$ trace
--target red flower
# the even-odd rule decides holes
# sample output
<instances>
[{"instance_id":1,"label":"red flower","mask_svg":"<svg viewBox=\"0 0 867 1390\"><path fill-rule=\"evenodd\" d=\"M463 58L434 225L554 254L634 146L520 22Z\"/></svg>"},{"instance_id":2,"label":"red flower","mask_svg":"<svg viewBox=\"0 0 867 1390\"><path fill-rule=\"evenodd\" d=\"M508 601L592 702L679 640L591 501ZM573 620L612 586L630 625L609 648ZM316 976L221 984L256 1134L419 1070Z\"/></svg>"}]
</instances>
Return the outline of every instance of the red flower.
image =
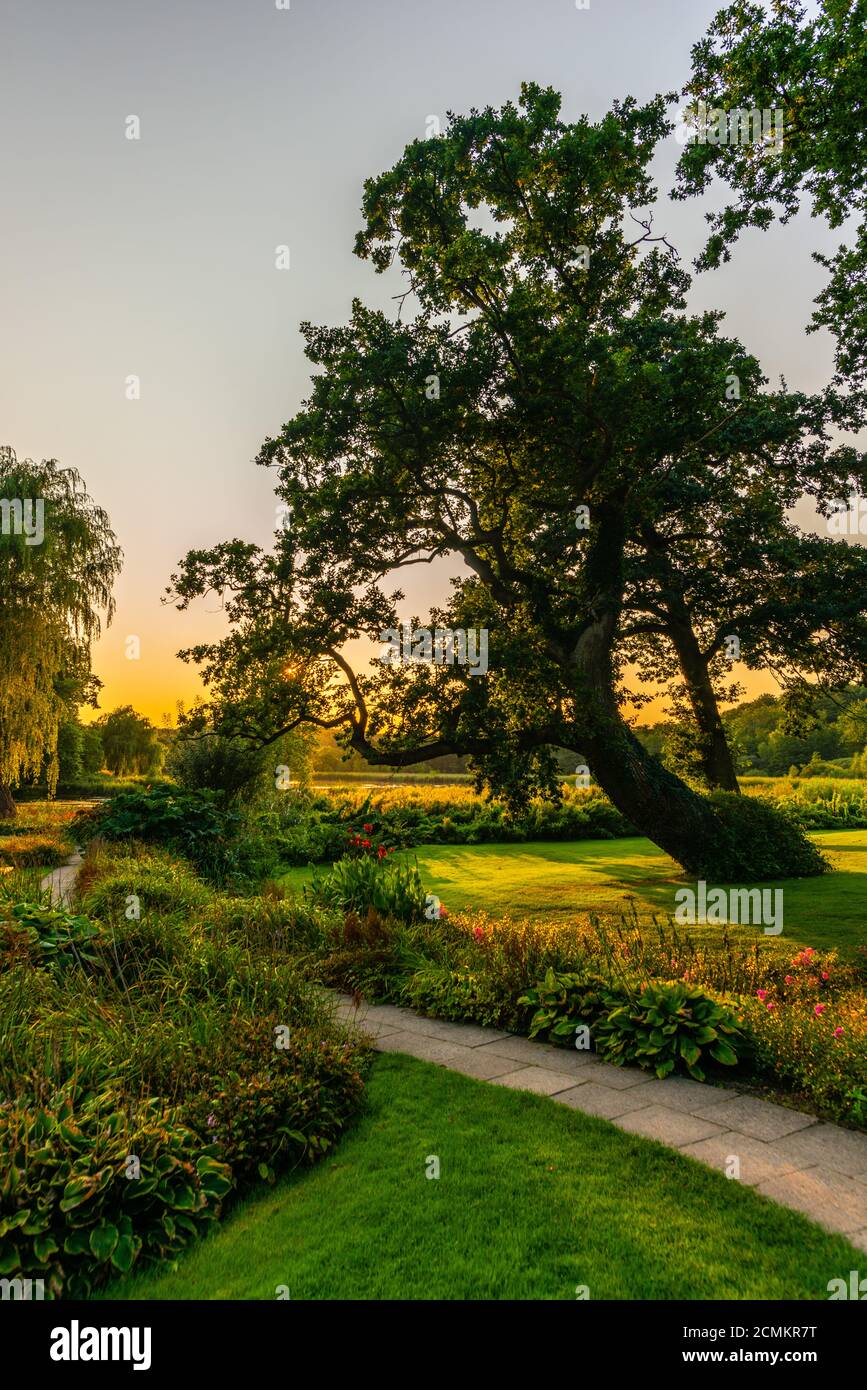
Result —
<instances>
[{"instance_id":1,"label":"red flower","mask_svg":"<svg viewBox=\"0 0 867 1390\"><path fill-rule=\"evenodd\" d=\"M371 848L371 841L365 838L362 842L362 847L367 848Z\"/></svg>"},{"instance_id":2,"label":"red flower","mask_svg":"<svg viewBox=\"0 0 867 1390\"><path fill-rule=\"evenodd\" d=\"M363 825L363 829L366 834L370 834L373 830L374 826L370 823L366 823Z\"/></svg>"}]
</instances>

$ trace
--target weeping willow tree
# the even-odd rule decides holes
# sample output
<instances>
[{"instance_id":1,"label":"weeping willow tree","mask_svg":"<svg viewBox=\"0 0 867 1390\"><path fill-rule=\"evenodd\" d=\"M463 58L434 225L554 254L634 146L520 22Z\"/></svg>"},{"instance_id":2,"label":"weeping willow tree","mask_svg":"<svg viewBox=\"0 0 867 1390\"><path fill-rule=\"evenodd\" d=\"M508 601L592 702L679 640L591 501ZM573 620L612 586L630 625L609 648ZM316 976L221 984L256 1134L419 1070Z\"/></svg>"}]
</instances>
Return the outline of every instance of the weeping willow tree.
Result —
<instances>
[{"instance_id":1,"label":"weeping willow tree","mask_svg":"<svg viewBox=\"0 0 867 1390\"><path fill-rule=\"evenodd\" d=\"M72 701L81 698L90 680L90 647L100 633L103 612L108 624L113 616L112 585L121 563L121 553L105 512L90 499L79 474L52 461L18 460L11 447L0 448L0 816L14 816L13 788L45 770L50 794L55 794L58 772L57 744L59 728Z\"/></svg>"}]
</instances>

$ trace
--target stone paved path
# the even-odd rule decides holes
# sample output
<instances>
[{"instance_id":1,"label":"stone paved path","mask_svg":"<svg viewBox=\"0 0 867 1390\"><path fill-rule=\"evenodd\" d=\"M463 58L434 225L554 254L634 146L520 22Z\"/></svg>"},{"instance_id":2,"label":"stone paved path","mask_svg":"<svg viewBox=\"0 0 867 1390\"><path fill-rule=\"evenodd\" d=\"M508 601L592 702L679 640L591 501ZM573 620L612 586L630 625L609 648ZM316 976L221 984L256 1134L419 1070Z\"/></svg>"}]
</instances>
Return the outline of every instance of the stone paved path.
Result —
<instances>
[{"instance_id":1,"label":"stone paved path","mask_svg":"<svg viewBox=\"0 0 867 1390\"><path fill-rule=\"evenodd\" d=\"M50 892L52 905L60 907L68 907L71 903L72 892L82 861L82 855L76 851L67 861L65 865L54 870L43 878L40 885L42 890Z\"/></svg>"},{"instance_id":2,"label":"stone paved path","mask_svg":"<svg viewBox=\"0 0 867 1390\"><path fill-rule=\"evenodd\" d=\"M401 1052L487 1082L544 1095L571 1108L608 1120L622 1129L660 1142L724 1172L736 1157L741 1180L778 1203L793 1208L867 1252L867 1137L744 1093L729 1085L719 1088L676 1076L660 1080L636 1068L610 1066L591 1052L571 1051L485 1027L430 1019L393 1005L354 1006L349 996L338 995L338 1015L373 1037L377 1050Z\"/></svg>"}]
</instances>

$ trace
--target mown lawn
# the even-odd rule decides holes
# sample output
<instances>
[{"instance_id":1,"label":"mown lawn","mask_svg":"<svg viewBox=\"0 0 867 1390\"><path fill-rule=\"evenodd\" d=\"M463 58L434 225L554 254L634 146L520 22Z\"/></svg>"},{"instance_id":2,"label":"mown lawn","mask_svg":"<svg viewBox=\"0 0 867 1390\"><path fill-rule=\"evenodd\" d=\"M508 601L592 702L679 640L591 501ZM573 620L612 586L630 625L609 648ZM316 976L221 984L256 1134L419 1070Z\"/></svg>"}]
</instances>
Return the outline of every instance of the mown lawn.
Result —
<instances>
[{"instance_id":1,"label":"mown lawn","mask_svg":"<svg viewBox=\"0 0 867 1390\"><path fill-rule=\"evenodd\" d=\"M658 1145L547 1100L475 1081L405 1056L385 1055L374 1062L365 1114L326 1161L252 1198L180 1261L177 1271L146 1274L112 1284L106 1297L144 1299L275 1299L282 1285L293 1299L575 1299L578 1285L586 1285L591 1299L828 1299L827 1282L858 1266L859 1257L846 1241L763 1199L752 1190ZM425 1177L431 1155L439 1158L440 1178Z\"/></svg>"},{"instance_id":2,"label":"mown lawn","mask_svg":"<svg viewBox=\"0 0 867 1390\"><path fill-rule=\"evenodd\" d=\"M495 916L565 918L589 912L616 915L633 907L641 914L674 914L676 890L689 882L675 862L644 837L627 839L462 846L422 846L403 855L417 860L424 884L452 911L484 909ZM834 866L834 872L818 878L778 880L771 886L783 889L783 941L849 951L867 941L867 830L819 832L813 837ZM298 889L311 878L311 869L289 869L280 881Z\"/></svg>"}]
</instances>

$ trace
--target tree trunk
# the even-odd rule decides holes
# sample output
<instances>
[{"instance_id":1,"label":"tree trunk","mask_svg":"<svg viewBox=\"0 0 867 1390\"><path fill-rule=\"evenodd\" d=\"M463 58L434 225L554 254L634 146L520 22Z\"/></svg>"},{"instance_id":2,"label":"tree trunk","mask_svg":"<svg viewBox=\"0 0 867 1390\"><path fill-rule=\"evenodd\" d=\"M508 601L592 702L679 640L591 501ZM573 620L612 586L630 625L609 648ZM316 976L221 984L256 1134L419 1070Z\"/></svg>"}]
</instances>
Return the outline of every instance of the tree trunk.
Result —
<instances>
[{"instance_id":1,"label":"tree trunk","mask_svg":"<svg viewBox=\"0 0 867 1390\"><path fill-rule=\"evenodd\" d=\"M647 752L618 714L612 713L606 722L599 720L588 738L585 728L575 738L574 749L587 755L592 773L613 804L642 834L670 855L690 876L715 884L766 881L770 878L800 877L823 873L827 866L803 833L768 806L751 798L737 797L732 804L720 806L690 788ZM773 855L756 852L773 844ZM743 815L738 814L738 803L743 803Z\"/></svg>"},{"instance_id":2,"label":"tree trunk","mask_svg":"<svg viewBox=\"0 0 867 1390\"><path fill-rule=\"evenodd\" d=\"M745 882L756 879L752 841L729 814L724 814L706 797L695 792L645 750L621 716L617 696L612 653L620 614L622 583L620 572L624 532L622 517L602 508L596 542L588 556L586 573L592 621L585 626L568 661L575 697L576 721L576 751L581 750L588 756L592 773L615 806L642 833L673 857L691 875L713 881ZM781 877L804 873L803 837L794 832L790 838L782 835L777 870ZM788 840L791 862L782 846ZM823 871L817 855L815 873Z\"/></svg>"},{"instance_id":3,"label":"tree trunk","mask_svg":"<svg viewBox=\"0 0 867 1390\"><path fill-rule=\"evenodd\" d=\"M15 817L17 813L17 809L12 796L11 788L4 784L0 784L0 819L7 820Z\"/></svg>"},{"instance_id":4,"label":"tree trunk","mask_svg":"<svg viewBox=\"0 0 867 1390\"><path fill-rule=\"evenodd\" d=\"M619 718L613 718L606 729L583 743L593 775L614 805L636 828L677 861L689 873L702 878L717 860L716 850L723 828L710 802L692 790L645 750L633 733Z\"/></svg>"},{"instance_id":5,"label":"tree trunk","mask_svg":"<svg viewBox=\"0 0 867 1390\"><path fill-rule=\"evenodd\" d=\"M688 623L672 629L671 634L679 659L689 701L699 732L699 753L703 774L711 788L736 792L740 791L731 752L719 712L717 701L710 676L707 659L701 650L692 628Z\"/></svg>"},{"instance_id":6,"label":"tree trunk","mask_svg":"<svg viewBox=\"0 0 867 1390\"><path fill-rule=\"evenodd\" d=\"M710 788L738 793L740 789L709 671L709 663L701 648L693 627L691 614L661 537L649 524L644 529L644 542L658 572L667 620L665 632L676 649L690 705L699 733L698 752L704 776Z\"/></svg>"}]
</instances>

